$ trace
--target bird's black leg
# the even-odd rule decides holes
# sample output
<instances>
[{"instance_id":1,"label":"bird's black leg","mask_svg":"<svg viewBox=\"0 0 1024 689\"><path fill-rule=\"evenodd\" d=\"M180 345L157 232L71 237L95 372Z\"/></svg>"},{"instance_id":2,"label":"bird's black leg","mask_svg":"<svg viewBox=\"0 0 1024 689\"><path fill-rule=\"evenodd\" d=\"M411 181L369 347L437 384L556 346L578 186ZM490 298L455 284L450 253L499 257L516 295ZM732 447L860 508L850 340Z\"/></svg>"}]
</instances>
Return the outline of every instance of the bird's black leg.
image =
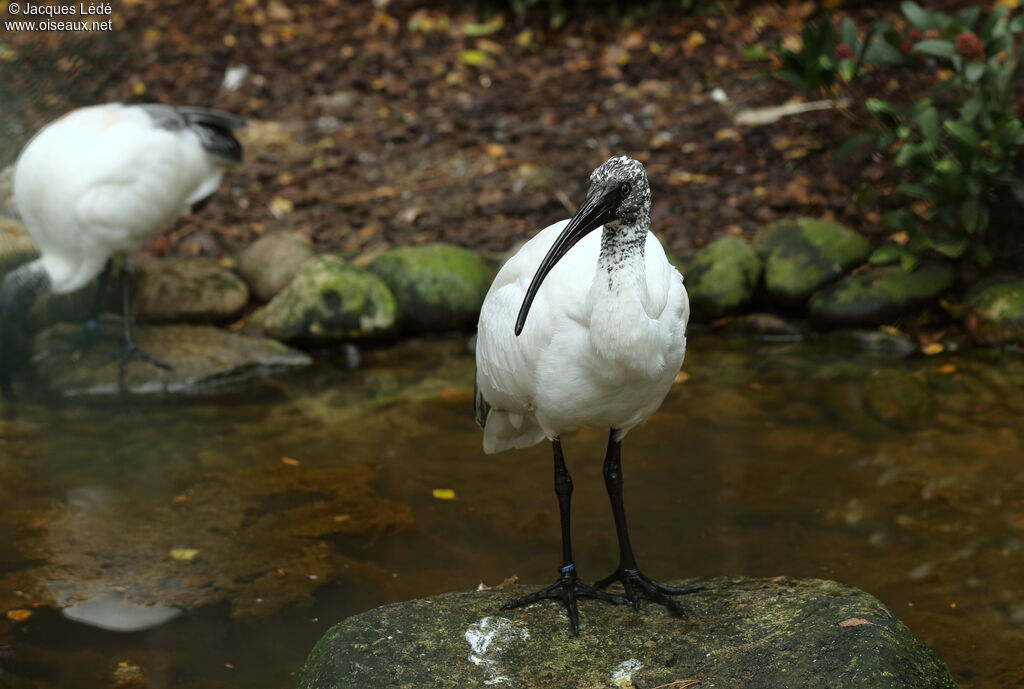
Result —
<instances>
[{"instance_id":1,"label":"bird's black leg","mask_svg":"<svg viewBox=\"0 0 1024 689\"><path fill-rule=\"evenodd\" d=\"M511 609L546 599L556 599L562 601L566 609L572 634L578 634L579 623L576 599L588 597L624 605L627 601L621 597L601 591L582 582L578 578L572 554L570 520L570 508L573 489L572 479L565 464L559 438L552 440L554 459L555 491L558 499L562 534L563 563L559 570L559 578L554 584L523 597L506 602L501 609Z\"/></svg>"},{"instance_id":2,"label":"bird's black leg","mask_svg":"<svg viewBox=\"0 0 1024 689\"><path fill-rule=\"evenodd\" d=\"M622 496L621 443L615 439L616 429L611 429L608 448L603 468L604 478L612 509L620 548L620 562L615 572L594 584L601 590L617 580L624 588L626 598L633 604L634 608L639 608L639 595L664 606L676 615L686 616L685 610L671 596L691 593L701 590L701 587L671 587L652 581L637 568L629 537Z\"/></svg>"},{"instance_id":3,"label":"bird's black leg","mask_svg":"<svg viewBox=\"0 0 1024 689\"><path fill-rule=\"evenodd\" d=\"M125 366L132 361L144 361L165 370L170 370L173 366L155 358L140 348L134 341L132 334L132 328L133 324L131 288L132 282L132 271L130 259L126 258L122 264L121 273L123 306L123 338L120 350L118 354L118 384L121 391L125 390Z\"/></svg>"}]
</instances>

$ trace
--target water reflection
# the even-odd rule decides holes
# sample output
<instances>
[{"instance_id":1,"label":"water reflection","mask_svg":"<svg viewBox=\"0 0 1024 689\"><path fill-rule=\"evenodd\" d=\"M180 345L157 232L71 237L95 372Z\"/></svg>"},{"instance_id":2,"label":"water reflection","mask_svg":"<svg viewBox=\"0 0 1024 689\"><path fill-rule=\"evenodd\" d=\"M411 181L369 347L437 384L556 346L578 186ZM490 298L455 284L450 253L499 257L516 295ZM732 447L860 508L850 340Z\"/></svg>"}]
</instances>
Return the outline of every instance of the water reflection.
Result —
<instances>
[{"instance_id":1,"label":"water reflection","mask_svg":"<svg viewBox=\"0 0 1024 689\"><path fill-rule=\"evenodd\" d=\"M0 423L0 608L32 611L27 621L0 620L0 681L19 686L107 687L120 662L139 668L153 687L287 686L308 649L330 624L349 614L391 601L498 582L515 572L528 583L550 581L560 542L547 447L486 457L470 412L473 361L463 340L433 340L365 353L359 369L328 359L309 374L231 397L182 403L27 405ZM1024 360L997 354L907 360L857 354L834 343L760 345L696 336L685 367L690 379L675 386L661 412L628 435L624 475L635 548L646 570L656 578L712 574L787 575L835 578L876 594L943 657L963 687L1007 687L1024 683L1024 583L1020 579L1024 530ZM574 542L582 576L596 579L616 566L614 531L601 476L606 431L586 429L565 440L566 458L575 479ZM63 619L51 607L112 589L139 603L156 602L186 608L186 615L154 630L130 634L103 632ZM452 489L456 500L435 500L434 488Z\"/></svg>"}]
</instances>

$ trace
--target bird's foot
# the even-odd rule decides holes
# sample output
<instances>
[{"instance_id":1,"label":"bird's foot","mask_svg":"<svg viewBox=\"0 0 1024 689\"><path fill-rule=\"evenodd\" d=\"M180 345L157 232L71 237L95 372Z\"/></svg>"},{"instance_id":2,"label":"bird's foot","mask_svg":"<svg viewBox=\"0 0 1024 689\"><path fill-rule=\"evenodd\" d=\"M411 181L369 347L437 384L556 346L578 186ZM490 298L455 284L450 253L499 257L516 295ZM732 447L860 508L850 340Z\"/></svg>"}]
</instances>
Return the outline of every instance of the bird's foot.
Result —
<instances>
[{"instance_id":1,"label":"bird's foot","mask_svg":"<svg viewBox=\"0 0 1024 689\"><path fill-rule=\"evenodd\" d=\"M624 604L628 602L625 598L599 590L580 581L576 573L575 564L559 568L559 579L553 584L545 588L522 597L508 601L502 606L502 610L509 610L543 600L552 599L562 601L569 619L571 632L578 636L579 628L579 618L576 600L580 598L593 598L617 604Z\"/></svg>"},{"instance_id":2,"label":"bird's foot","mask_svg":"<svg viewBox=\"0 0 1024 689\"><path fill-rule=\"evenodd\" d=\"M674 587L661 584L650 579L636 568L625 568L620 565L612 574L596 583L595 587L599 589L607 588L611 584L617 581L623 586L626 599L633 605L634 609L639 609L641 595L651 601L662 605L675 615L683 617L687 617L685 610L672 596L688 594L703 590L701 586L689 587Z\"/></svg>"},{"instance_id":3,"label":"bird's foot","mask_svg":"<svg viewBox=\"0 0 1024 689\"><path fill-rule=\"evenodd\" d=\"M97 367L101 367L115 361L119 363L122 368L129 363L135 361L141 361L155 366L164 370L172 370L173 366L161 360L154 357L144 350L139 347L133 340L123 340L118 348L105 356L102 360L97 363Z\"/></svg>"}]
</instances>

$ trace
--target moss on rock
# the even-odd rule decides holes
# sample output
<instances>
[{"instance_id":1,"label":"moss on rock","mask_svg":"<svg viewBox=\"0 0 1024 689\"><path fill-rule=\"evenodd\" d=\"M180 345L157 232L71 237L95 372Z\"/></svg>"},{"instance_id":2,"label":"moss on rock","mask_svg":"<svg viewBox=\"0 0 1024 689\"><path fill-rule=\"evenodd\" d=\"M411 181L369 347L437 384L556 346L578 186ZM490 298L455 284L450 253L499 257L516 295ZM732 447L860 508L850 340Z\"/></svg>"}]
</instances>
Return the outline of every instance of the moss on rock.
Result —
<instances>
[{"instance_id":1,"label":"moss on rock","mask_svg":"<svg viewBox=\"0 0 1024 689\"><path fill-rule=\"evenodd\" d=\"M458 688L489 685L501 687L583 689L598 687L656 687L687 679L699 679L704 687L789 687L793 689L896 687L907 689L951 689L956 686L942 662L880 602L862 591L832 581L714 577L683 582L703 586L705 590L681 599L690 618L675 618L659 606L644 603L639 611L588 599L580 602L581 630L573 637L560 604L550 601L503 613L500 603L530 591L522 586L507 590L452 593L378 608L346 620L329 631L314 648L300 674L298 689L335 689L341 687L372 687L384 689Z\"/></svg>"},{"instance_id":2,"label":"moss on rock","mask_svg":"<svg viewBox=\"0 0 1024 689\"><path fill-rule=\"evenodd\" d=\"M784 303L792 304L803 303L815 291L866 259L870 249L870 243L866 238L838 224L810 218L800 218L793 220L779 222L762 229L755 238L755 247L765 254L765 285L770 296Z\"/></svg>"},{"instance_id":3,"label":"moss on rock","mask_svg":"<svg viewBox=\"0 0 1024 689\"><path fill-rule=\"evenodd\" d=\"M379 253L367 264L367 269L385 282L395 297L400 325L419 332L474 328L492 276L482 259L472 251L458 246L441 244L394 248Z\"/></svg>"},{"instance_id":4,"label":"moss on rock","mask_svg":"<svg viewBox=\"0 0 1024 689\"><path fill-rule=\"evenodd\" d=\"M726 236L709 243L688 266L685 278L687 291L696 317L713 318L735 310L750 300L760 277L762 265L756 253L748 243L738 237Z\"/></svg>"},{"instance_id":5,"label":"moss on rock","mask_svg":"<svg viewBox=\"0 0 1024 689\"><path fill-rule=\"evenodd\" d=\"M394 297L384 282L371 273L352 267L337 255L320 255L306 261L290 284L275 296L268 305L253 318L253 324L263 329L268 335L284 341L318 343L381 337L391 334L395 327L396 305Z\"/></svg>"},{"instance_id":6,"label":"moss on rock","mask_svg":"<svg viewBox=\"0 0 1024 689\"><path fill-rule=\"evenodd\" d=\"M848 326L880 325L891 319L907 314L938 298L952 286L955 274L952 268L945 264L925 264L909 273L898 266L877 268L861 274L846 277L834 284L815 293L810 301L810 316L820 324L834 326Z\"/></svg>"},{"instance_id":7,"label":"moss on rock","mask_svg":"<svg viewBox=\"0 0 1024 689\"><path fill-rule=\"evenodd\" d=\"M987 344L999 345L1024 343L1024 279L1016 276L1003 275L979 283L970 289L964 302L967 307L966 324L976 339Z\"/></svg>"}]
</instances>

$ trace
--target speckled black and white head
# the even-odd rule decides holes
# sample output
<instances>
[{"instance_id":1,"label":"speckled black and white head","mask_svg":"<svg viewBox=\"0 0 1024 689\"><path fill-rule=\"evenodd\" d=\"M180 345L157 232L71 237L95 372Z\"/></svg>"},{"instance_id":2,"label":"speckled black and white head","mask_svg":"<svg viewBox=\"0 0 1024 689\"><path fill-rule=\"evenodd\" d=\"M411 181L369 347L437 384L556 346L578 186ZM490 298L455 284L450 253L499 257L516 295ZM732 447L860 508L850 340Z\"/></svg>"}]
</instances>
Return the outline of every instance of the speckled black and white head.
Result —
<instances>
[{"instance_id":1,"label":"speckled black and white head","mask_svg":"<svg viewBox=\"0 0 1024 689\"><path fill-rule=\"evenodd\" d=\"M531 305L544 279L557 262L578 242L589 233L604 225L600 261L610 267L621 264L629 255L643 255L643 247L650 224L650 190L645 170L640 162L626 155L611 158L592 172L587 197L559 235L540 264L526 293L515 327L515 335L521 333Z\"/></svg>"},{"instance_id":2,"label":"speckled black and white head","mask_svg":"<svg viewBox=\"0 0 1024 689\"><path fill-rule=\"evenodd\" d=\"M588 197L604 197L607 201L615 203L614 220L608 220L603 224L644 225L644 234L649 227L650 211L650 188L644 166L638 160L626 155L611 158L591 172Z\"/></svg>"}]
</instances>

